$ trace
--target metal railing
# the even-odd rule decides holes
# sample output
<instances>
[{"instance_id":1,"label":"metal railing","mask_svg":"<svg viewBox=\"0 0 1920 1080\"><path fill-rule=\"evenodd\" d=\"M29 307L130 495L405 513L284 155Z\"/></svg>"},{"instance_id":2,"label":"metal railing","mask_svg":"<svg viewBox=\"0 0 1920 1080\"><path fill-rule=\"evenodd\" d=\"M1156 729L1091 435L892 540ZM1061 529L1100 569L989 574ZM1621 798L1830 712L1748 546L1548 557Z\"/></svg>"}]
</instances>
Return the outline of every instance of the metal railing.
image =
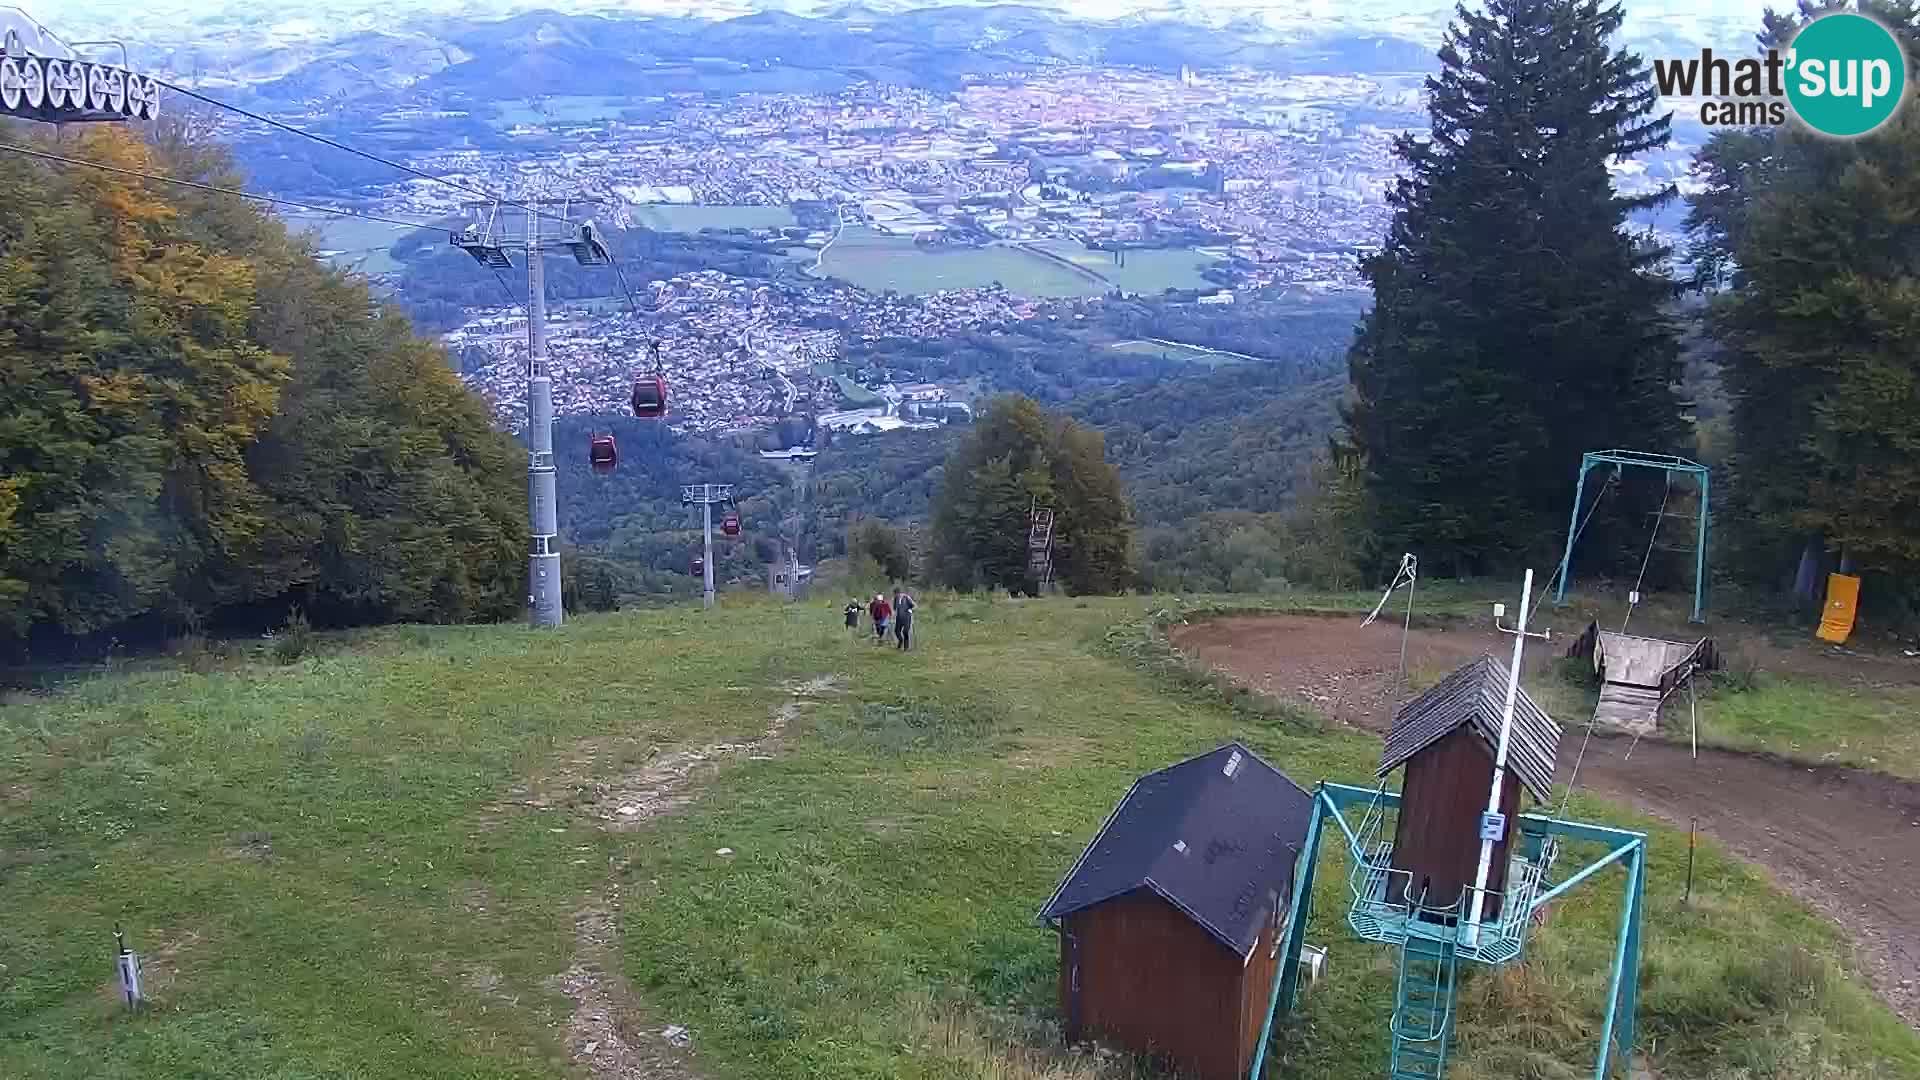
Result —
<instances>
[{"instance_id":1,"label":"metal railing","mask_svg":"<svg viewBox=\"0 0 1920 1080\"><path fill-rule=\"evenodd\" d=\"M1385 807L1376 799L1354 835L1349 883L1352 901L1348 917L1349 926L1361 939L1403 945L1411 932L1430 937L1447 932L1455 938L1459 959L1496 966L1513 962L1521 956L1532 920L1532 910L1550 863L1544 852L1538 860L1511 855L1504 889L1484 891L1483 911L1497 911L1497 916L1482 921L1476 932L1462 917L1476 891L1472 885L1462 885L1452 904L1431 905L1414 892L1412 871L1392 867L1393 843L1380 838L1386 823Z\"/></svg>"}]
</instances>

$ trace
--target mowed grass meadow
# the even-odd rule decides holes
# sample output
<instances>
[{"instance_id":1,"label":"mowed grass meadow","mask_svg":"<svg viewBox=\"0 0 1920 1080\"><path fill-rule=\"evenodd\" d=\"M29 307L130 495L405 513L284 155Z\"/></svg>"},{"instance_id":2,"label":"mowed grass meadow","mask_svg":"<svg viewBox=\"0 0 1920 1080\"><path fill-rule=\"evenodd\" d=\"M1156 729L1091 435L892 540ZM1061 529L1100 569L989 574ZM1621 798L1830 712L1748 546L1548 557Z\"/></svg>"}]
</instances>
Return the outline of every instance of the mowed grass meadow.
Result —
<instances>
[{"instance_id":1,"label":"mowed grass meadow","mask_svg":"<svg viewBox=\"0 0 1920 1080\"><path fill-rule=\"evenodd\" d=\"M848 226L821 259L820 272L874 293L889 289L908 294L987 287L997 281L1015 294L1042 297L1095 296L1105 293L1109 286L1013 246L965 247L927 247L916 244L910 236L884 234L862 226Z\"/></svg>"},{"instance_id":2,"label":"mowed grass meadow","mask_svg":"<svg viewBox=\"0 0 1920 1080\"><path fill-rule=\"evenodd\" d=\"M1217 260L1190 249L1145 249L1128 251L1126 266L1116 265L1108 252L1091 250L1072 240L1038 241L1033 245L1092 272L1092 277L1009 243L986 246L918 246L910 236L886 234L863 226L849 226L825 254L819 272L873 292L890 289L909 294L985 287L998 282L1014 294L1038 297L1099 296L1113 289L1156 295L1168 288L1207 289L1214 288L1199 272Z\"/></svg>"},{"instance_id":3,"label":"mowed grass meadow","mask_svg":"<svg viewBox=\"0 0 1920 1080\"><path fill-rule=\"evenodd\" d=\"M287 215L287 222L292 229L318 231L320 249L340 252L331 259L336 264L371 274L390 273L401 268L388 252L393 245L413 231L402 227L356 217L296 213Z\"/></svg>"},{"instance_id":4,"label":"mowed grass meadow","mask_svg":"<svg viewBox=\"0 0 1920 1080\"><path fill-rule=\"evenodd\" d=\"M563 629L402 627L320 640L306 656L201 653L6 699L0 724L0 1077L556 1077L592 1075L571 1061L564 1029L576 1006L556 981L579 957L576 915L609 909L618 933L611 964L641 1002L633 1039L673 1023L690 1029L687 1075L755 1080L1124 1076L1137 1064L1054 1052L1050 1043L1057 943L1032 916L1137 775L1239 737L1306 786L1325 778L1367 784L1378 744L1192 674L1165 649L1165 598L1025 601L928 595L911 654L848 637L831 602L785 606L728 597L714 613L683 607L576 618ZM1652 831L1639 1046L1663 1078L1920 1076L1920 1040L1850 978L1838 933L1707 842L1701 845L1691 908L1681 906L1686 836L1576 796L1576 815ZM1527 966L1466 980L1453 1077L1589 1076L1622 882L1610 869L1573 893L1535 939ZM1330 973L1283 1026L1272 1076L1339 1079L1384 1073L1392 955L1344 935L1345 865L1329 845L1308 940L1330 947ZM606 829L593 800L678 750L761 739L780 717L779 739L696 772L697 798L629 831ZM132 1017L114 1000L110 936L117 921L148 960L153 1007Z\"/></svg>"}]
</instances>

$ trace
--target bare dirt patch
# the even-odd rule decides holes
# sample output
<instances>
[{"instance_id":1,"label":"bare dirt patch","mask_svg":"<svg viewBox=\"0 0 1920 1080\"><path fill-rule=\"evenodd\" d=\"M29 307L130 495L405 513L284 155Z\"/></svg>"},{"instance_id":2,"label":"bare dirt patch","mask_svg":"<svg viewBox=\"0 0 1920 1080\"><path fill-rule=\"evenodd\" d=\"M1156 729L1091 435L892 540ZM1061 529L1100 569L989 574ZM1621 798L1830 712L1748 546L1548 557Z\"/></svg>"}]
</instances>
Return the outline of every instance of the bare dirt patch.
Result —
<instances>
[{"instance_id":1,"label":"bare dirt patch","mask_svg":"<svg viewBox=\"0 0 1920 1080\"><path fill-rule=\"evenodd\" d=\"M727 758L772 759L785 733L807 703L841 692L842 680L830 675L792 683L785 688L792 698L775 709L762 738L744 742L726 742L662 753L658 745L648 749L640 766L609 777L596 775L603 763L636 753L639 748L600 737L581 741L542 774L509 790L505 799L487 807L476 825L481 831L491 829L515 811L582 811L605 827L618 832L636 828L657 817L674 812L695 799L701 787Z\"/></svg>"},{"instance_id":2,"label":"bare dirt patch","mask_svg":"<svg viewBox=\"0 0 1920 1080\"><path fill-rule=\"evenodd\" d=\"M1402 696L1398 686L1402 626L1383 620L1363 628L1358 617L1285 615L1233 617L1178 626L1169 633L1174 645L1216 671L1262 692L1303 703L1340 722L1376 730L1385 728ZM1407 638L1406 664L1410 679L1422 674L1440 674L1487 653L1506 661L1511 651L1511 639L1489 628L1436 626L1415 629ZM1527 670L1538 671L1558 654L1549 648L1534 648L1528 655Z\"/></svg>"},{"instance_id":3,"label":"bare dirt patch","mask_svg":"<svg viewBox=\"0 0 1920 1080\"><path fill-rule=\"evenodd\" d=\"M838 675L823 675L791 684L787 688L788 692L796 697L804 698L828 696L844 692L844 680Z\"/></svg>"},{"instance_id":4,"label":"bare dirt patch","mask_svg":"<svg viewBox=\"0 0 1920 1080\"><path fill-rule=\"evenodd\" d=\"M635 828L693 802L703 782L726 758L744 756L753 760L771 760L790 725L799 717L803 705L815 697L837 691L838 681L830 676L801 682L788 688L794 699L779 705L772 713L766 733L760 739L739 743L718 743L697 749L679 751L660 756L640 769L613 780L591 782L585 802L587 811L606 827L617 831Z\"/></svg>"},{"instance_id":5,"label":"bare dirt patch","mask_svg":"<svg viewBox=\"0 0 1920 1080\"><path fill-rule=\"evenodd\" d=\"M611 886L603 903L579 911L575 920L575 955L572 965L553 979L553 985L575 1003L566 1025L566 1042L571 1060L597 1080L687 1080L695 1075L688 1060L691 1049L681 1049L669 1037L669 1026L661 1024L643 1007L628 981L618 973L617 886Z\"/></svg>"},{"instance_id":6,"label":"bare dirt patch","mask_svg":"<svg viewBox=\"0 0 1920 1080\"><path fill-rule=\"evenodd\" d=\"M1860 967L1874 987L1907 1022L1920 1028L1920 888L1920 790L1920 784L1859 770L1799 765L1770 757L1702 748L1696 762L1685 747L1643 739L1635 747L1629 740L1595 735L1580 767L1579 786L1625 802L1682 828L1691 820L1734 852L1769 872L1781 886L1850 932ZM1279 616L1233 618L1175 628L1171 640L1192 657L1245 686L1306 702L1353 727L1384 730L1401 695L1394 690L1402 629L1381 623L1362 629L1358 618ZM1486 652L1505 658L1511 641L1490 630L1416 628L1408 639L1408 668L1444 671ZM1569 778L1585 728L1585 717L1562 720L1567 734L1560 757L1561 780ZM1552 647L1531 649L1527 670L1536 672L1560 654Z\"/></svg>"},{"instance_id":7,"label":"bare dirt patch","mask_svg":"<svg viewBox=\"0 0 1920 1080\"><path fill-rule=\"evenodd\" d=\"M234 843L222 849L223 857L231 860L268 861L272 858L273 852L270 834L263 832L246 832L236 837Z\"/></svg>"},{"instance_id":8,"label":"bare dirt patch","mask_svg":"<svg viewBox=\"0 0 1920 1080\"><path fill-rule=\"evenodd\" d=\"M1696 762L1684 746L1595 735L1581 765L1579 785L1623 800L1680 828L1692 821L1743 858L1766 869L1782 887L1846 929L1854 940L1856 960L1872 985L1909 1024L1920 1029L1920 886L1920 801L1920 784L1857 769L1804 766L1769 757L1702 748ZM1562 754L1560 780L1565 780L1578 749Z\"/></svg>"},{"instance_id":9,"label":"bare dirt patch","mask_svg":"<svg viewBox=\"0 0 1920 1080\"><path fill-rule=\"evenodd\" d=\"M553 979L553 985L575 1004L566 1024L566 1042L572 1062L598 1080L689 1080L696 1075L691 1065L693 1033L662 1021L649 1011L620 970L618 946L619 872L617 866L603 896L575 914L575 953L571 965ZM842 684L836 676L823 676L787 686L791 699L773 710L765 736L745 743L721 743L657 756L638 769L611 780L578 780L573 787L580 797L568 804L613 831L630 830L694 802L702 785L725 759L743 756L755 760L770 759L804 706L817 698L839 692ZM590 767L604 747L580 748L569 759L575 769Z\"/></svg>"}]
</instances>

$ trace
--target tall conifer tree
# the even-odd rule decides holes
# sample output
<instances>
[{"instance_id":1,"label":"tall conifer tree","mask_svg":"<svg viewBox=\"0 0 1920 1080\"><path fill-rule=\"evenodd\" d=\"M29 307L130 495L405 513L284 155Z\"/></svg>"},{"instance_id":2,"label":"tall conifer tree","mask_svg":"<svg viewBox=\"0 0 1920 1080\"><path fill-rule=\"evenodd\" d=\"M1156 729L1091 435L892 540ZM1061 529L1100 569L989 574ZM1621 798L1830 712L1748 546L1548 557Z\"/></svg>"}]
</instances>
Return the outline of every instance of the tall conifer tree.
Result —
<instances>
[{"instance_id":1,"label":"tall conifer tree","mask_svg":"<svg viewBox=\"0 0 1920 1080\"><path fill-rule=\"evenodd\" d=\"M1678 375L1678 344L1661 308L1675 291L1661 271L1667 252L1627 228L1628 212L1673 196L1669 189L1633 199L1615 194L1608 164L1666 145L1669 126L1641 60L1608 44L1621 22L1621 7L1589 0L1488 0L1484 11L1459 10L1440 51L1442 73L1428 80L1431 135L1404 136L1395 144L1408 169L1388 196L1395 216L1382 250L1364 266L1376 300L1357 332L1348 360L1354 393L1346 413L1350 444L1364 460L1371 523L1391 551L1416 550L1436 568L1459 573L1485 572L1524 552L1542 553L1565 525L1570 482L1583 451L1616 447L1682 453L1672 384Z\"/></svg>"},{"instance_id":2,"label":"tall conifer tree","mask_svg":"<svg viewBox=\"0 0 1920 1080\"><path fill-rule=\"evenodd\" d=\"M1908 99L1882 128L1855 140L1834 140L1794 126L1717 134L1700 156L1705 188L1692 199L1690 219L1706 284L1730 287L1715 299L1712 316L1734 419L1733 488L1747 570L1772 576L1805 552L1798 584L1817 600L1819 554L1846 555L1862 570L1892 574L1909 595L1920 589L1920 237L1920 121L1913 98L1914 61L1920 61L1920 11L1912 0L1867 0L1855 6L1897 33L1909 53ZM1830 10L1802 1L1797 12L1769 13L1758 43L1784 49L1803 25Z\"/></svg>"}]
</instances>

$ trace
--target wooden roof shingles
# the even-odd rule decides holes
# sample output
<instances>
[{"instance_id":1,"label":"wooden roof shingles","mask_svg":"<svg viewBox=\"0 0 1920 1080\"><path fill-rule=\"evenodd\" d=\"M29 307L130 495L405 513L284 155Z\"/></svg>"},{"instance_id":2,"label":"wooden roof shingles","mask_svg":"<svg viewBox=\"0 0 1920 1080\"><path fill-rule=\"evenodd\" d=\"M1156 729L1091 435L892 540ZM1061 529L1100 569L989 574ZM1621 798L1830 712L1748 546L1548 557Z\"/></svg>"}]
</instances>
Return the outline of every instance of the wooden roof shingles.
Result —
<instances>
[{"instance_id":1,"label":"wooden roof shingles","mask_svg":"<svg viewBox=\"0 0 1920 1080\"><path fill-rule=\"evenodd\" d=\"M1398 710L1376 774L1382 777L1460 727L1468 724L1486 744L1490 755L1496 754L1510 668L1493 657L1485 655L1463 666ZM1548 802L1554 777L1560 728L1521 688L1517 694L1508 765L1538 802Z\"/></svg>"}]
</instances>

